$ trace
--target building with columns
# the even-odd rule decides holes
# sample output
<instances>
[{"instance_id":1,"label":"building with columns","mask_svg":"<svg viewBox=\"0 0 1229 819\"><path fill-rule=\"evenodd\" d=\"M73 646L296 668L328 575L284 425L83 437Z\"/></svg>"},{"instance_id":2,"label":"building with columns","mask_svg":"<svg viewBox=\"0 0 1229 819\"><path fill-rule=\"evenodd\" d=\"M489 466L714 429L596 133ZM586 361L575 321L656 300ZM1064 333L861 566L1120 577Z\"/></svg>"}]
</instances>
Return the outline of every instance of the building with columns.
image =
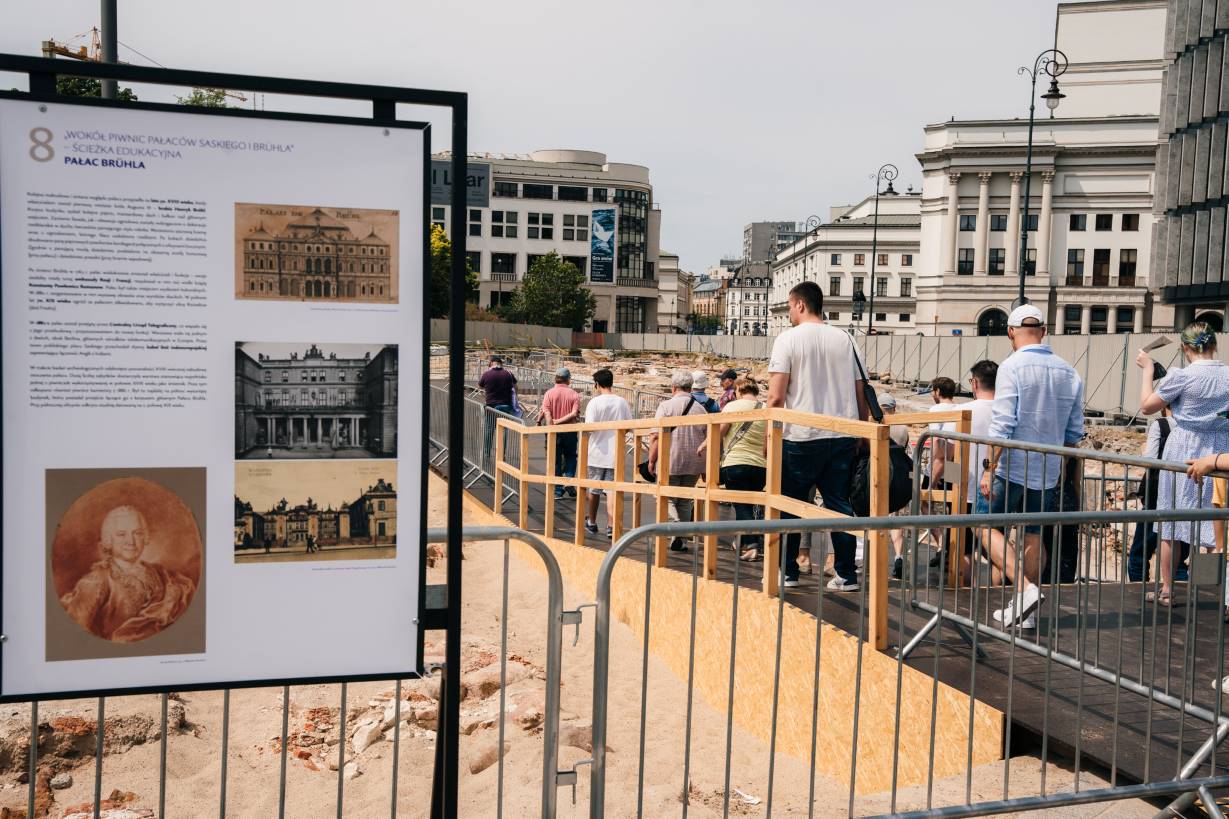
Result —
<instances>
[{"instance_id":1,"label":"building with columns","mask_svg":"<svg viewBox=\"0 0 1229 819\"><path fill-rule=\"evenodd\" d=\"M285 349L295 345L239 342L235 350L236 401L235 410L235 458L282 458L316 456L352 458L367 457L397 457L397 391L398 351L396 345L304 345L302 353Z\"/></svg>"},{"instance_id":2,"label":"building with columns","mask_svg":"<svg viewBox=\"0 0 1229 819\"><path fill-rule=\"evenodd\" d=\"M1158 181L1155 208L1157 219L1153 266L1157 273L1155 285L1165 302L1174 306L1177 327L1197 318L1206 320L1219 330L1224 330L1226 305L1229 301L1229 241L1226 237L1229 186L1229 0L1175 0L1169 4L1165 33L1165 68L1160 123L1162 144L1158 158Z\"/></svg>"},{"instance_id":3,"label":"building with columns","mask_svg":"<svg viewBox=\"0 0 1229 819\"><path fill-rule=\"evenodd\" d=\"M919 253L921 194L910 189L905 194L889 193L879 196L878 232L875 236L875 201L873 195L855 205L831 208L832 220L808 232L777 255L773 263L770 332L775 335L788 327L787 295L790 289L805 280L818 282L824 294L824 308L829 322L847 329L867 329L870 312L855 323L853 316L853 295L860 290L868 299L874 290L874 329L886 333L914 332L916 311L915 282Z\"/></svg>"},{"instance_id":4,"label":"building with columns","mask_svg":"<svg viewBox=\"0 0 1229 819\"><path fill-rule=\"evenodd\" d=\"M1100 0L1096 2L1059 4L1056 43L1072 60L1061 84L1066 97L1052 116L1041 102L1033 136L1032 175L1025 179L1028 120L954 120L927 126L918 160L922 167L921 250L917 289L917 327L927 333L999 334L1004 331L1023 266L1028 300L1043 306L1053 333L1115 333L1171 327L1174 313L1156 299L1150 270L1161 60L1161 34L1165 11L1164 0ZM1022 226L1028 242L1022 263L1019 244Z\"/></svg>"}]
</instances>

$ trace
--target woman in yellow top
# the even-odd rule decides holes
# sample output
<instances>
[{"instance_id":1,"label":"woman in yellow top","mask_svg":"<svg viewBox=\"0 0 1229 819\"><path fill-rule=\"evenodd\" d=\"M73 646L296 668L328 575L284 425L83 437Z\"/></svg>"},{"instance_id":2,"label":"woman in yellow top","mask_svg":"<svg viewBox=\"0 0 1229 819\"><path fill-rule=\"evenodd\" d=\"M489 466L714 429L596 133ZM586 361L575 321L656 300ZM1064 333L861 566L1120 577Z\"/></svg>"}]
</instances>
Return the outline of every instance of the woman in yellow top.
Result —
<instances>
[{"instance_id":1,"label":"woman in yellow top","mask_svg":"<svg viewBox=\"0 0 1229 819\"><path fill-rule=\"evenodd\" d=\"M738 421L732 418L729 423L719 425L718 434L722 441L722 457L720 471L720 483L730 490L762 492L766 481L766 421ZM753 379L742 377L734 383L736 399L728 402L722 410L722 414L735 413L761 408L763 404L759 399L759 387ZM743 550L739 558L745 561L762 560L760 535L740 535ZM735 515L738 520L756 520L762 517L762 508L748 503L734 503ZM707 446L707 441L698 448L702 453Z\"/></svg>"},{"instance_id":2,"label":"woman in yellow top","mask_svg":"<svg viewBox=\"0 0 1229 819\"><path fill-rule=\"evenodd\" d=\"M1200 482L1212 472L1229 473L1229 453L1219 453L1205 456L1187 461L1188 469L1187 475L1190 479ZM1213 508L1229 508L1229 477L1213 477ZM1217 550L1224 554L1229 554L1226 550L1226 526L1224 521L1218 521L1213 524ZM1225 620L1229 623L1229 585L1226 585Z\"/></svg>"}]
</instances>

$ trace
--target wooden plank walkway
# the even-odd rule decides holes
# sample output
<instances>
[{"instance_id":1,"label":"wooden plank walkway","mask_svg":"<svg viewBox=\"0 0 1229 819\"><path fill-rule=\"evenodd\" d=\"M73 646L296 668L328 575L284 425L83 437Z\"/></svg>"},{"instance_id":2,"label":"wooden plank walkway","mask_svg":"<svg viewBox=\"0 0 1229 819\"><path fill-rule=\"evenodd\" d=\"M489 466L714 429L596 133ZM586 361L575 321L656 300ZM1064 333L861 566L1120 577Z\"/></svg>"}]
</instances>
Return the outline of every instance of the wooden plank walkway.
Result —
<instances>
[{"instance_id":1,"label":"wooden plank walkway","mask_svg":"<svg viewBox=\"0 0 1229 819\"><path fill-rule=\"evenodd\" d=\"M984 636L977 638L982 658L974 666L967 636L948 623L920 645L906 663L930 676L937 666L939 680L1005 712L1010 720L1013 746L1037 749L1043 740L1049 756L1072 760L1080 769L1094 768L1118 783L1168 780L1211 734L1210 724L1094 677L1052 662L1047 680L1047 658ZM1159 609L1154 628L1152 604L1144 604L1140 584L1084 583L1060 587L1043 605L1036 641L1108 671L1136 681L1155 680L1157 688L1214 712L1221 609L1214 587L1196 591L1197 600L1188 614L1194 641L1186 641L1188 617L1186 592L1180 588L1173 609ZM931 616L923 610L902 606L901 582L890 581L889 623L893 657L898 643L907 642ZM864 633L865 623L859 624L860 594L825 592L821 619L851 634ZM819 584L827 579L818 573L801 577L801 586L785 590L786 602L814 615ZM926 570L926 554L920 557L916 589L918 598L939 604L938 569ZM577 499L566 498L555 503L555 533L566 538L574 531ZM529 486L530 530L542 532L545 497L541 486ZM977 610L981 622L991 622L989 612L1005 603L1002 589L980 589ZM738 566L739 587L760 592L763 562ZM953 598L951 588L942 591L945 608L969 616L972 592L966 587ZM735 552L723 544L718 561L717 580L731 583L735 575ZM671 553L668 567L690 573L697 561L692 554ZM489 505L493 486L482 480L469 491ZM605 551L612 545L605 535L588 535L586 546ZM1229 742L1214 759L1216 773L1229 768ZM645 561L648 549L637 545L624 558ZM531 453L531 469L540 475L542 455ZM515 520L516 500L505 505L504 513ZM652 502L644 502L643 520L652 520ZM1078 629L1080 606L1090 613ZM623 524L633 526L629 501ZM723 518L733 518L733 508L722 507ZM1204 764L1201 774L1212 773L1213 766ZM600 514L604 530L607 503ZM1222 709L1229 712L1228 695Z\"/></svg>"}]
</instances>

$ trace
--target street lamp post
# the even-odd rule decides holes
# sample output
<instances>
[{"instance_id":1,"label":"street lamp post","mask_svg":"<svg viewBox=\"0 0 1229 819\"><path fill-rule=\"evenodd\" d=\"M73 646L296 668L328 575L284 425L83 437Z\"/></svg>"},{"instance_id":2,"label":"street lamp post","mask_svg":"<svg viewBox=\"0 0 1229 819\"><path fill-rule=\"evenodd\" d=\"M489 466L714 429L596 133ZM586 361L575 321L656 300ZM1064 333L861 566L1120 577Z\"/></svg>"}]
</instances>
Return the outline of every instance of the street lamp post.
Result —
<instances>
[{"instance_id":1,"label":"street lamp post","mask_svg":"<svg viewBox=\"0 0 1229 819\"><path fill-rule=\"evenodd\" d=\"M1023 201L1023 216L1020 227L1019 285L1016 306L1028 303L1025 291L1027 256L1028 218L1029 210L1036 88L1038 76L1045 75L1051 78L1048 90L1041 96L1052 113L1065 96L1059 89L1058 77L1067 71L1068 59L1061 50L1049 49L1037 56L1032 69L1022 65L1018 70L1018 74L1027 74L1030 78L1030 100Z\"/></svg>"},{"instance_id":2,"label":"street lamp post","mask_svg":"<svg viewBox=\"0 0 1229 819\"><path fill-rule=\"evenodd\" d=\"M870 277L870 294L867 329L867 335L872 334L874 318L874 301L877 287L876 276L878 215L879 209L880 185L882 181L887 181L887 193L894 194L892 183L898 175L898 169L893 164L885 163L878 170L874 178L875 182L875 193L872 238Z\"/></svg>"},{"instance_id":3,"label":"street lamp post","mask_svg":"<svg viewBox=\"0 0 1229 819\"><path fill-rule=\"evenodd\" d=\"M811 242L811 238L816 232L821 223L821 219L816 215L812 214L805 219L803 223L804 231L804 246L803 255L801 260L802 268L802 281L807 281L807 260L809 253L809 246ZM766 308L766 314L771 315L771 308L769 304ZM771 288L771 267L769 285Z\"/></svg>"}]
</instances>

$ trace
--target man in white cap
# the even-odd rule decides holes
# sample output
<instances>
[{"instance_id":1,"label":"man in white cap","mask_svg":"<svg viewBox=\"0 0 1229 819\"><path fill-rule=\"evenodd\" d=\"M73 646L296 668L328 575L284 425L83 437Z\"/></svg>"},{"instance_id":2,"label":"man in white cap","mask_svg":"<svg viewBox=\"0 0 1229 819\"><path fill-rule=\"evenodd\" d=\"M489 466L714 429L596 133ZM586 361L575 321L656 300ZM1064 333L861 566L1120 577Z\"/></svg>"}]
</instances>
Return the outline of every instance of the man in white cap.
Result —
<instances>
[{"instance_id":1,"label":"man in white cap","mask_svg":"<svg viewBox=\"0 0 1229 819\"><path fill-rule=\"evenodd\" d=\"M998 366L989 434L990 438L1058 446L1075 446L1084 436L1083 385L1075 370L1043 343L1046 330L1044 314L1033 304L1024 304L1013 310L1008 319L1008 333L1014 352ZM993 446L984 462L977 501L977 511L993 513L1038 512L1055 511L1063 458ZM1012 582L1016 592L1008 606L993 613L993 619L1004 626L1036 627L1033 612L1044 597L1036 583L1040 576L1041 552L1040 526L1026 526L1022 544L1009 544L1003 530L993 529L989 532L990 559Z\"/></svg>"}]
</instances>

